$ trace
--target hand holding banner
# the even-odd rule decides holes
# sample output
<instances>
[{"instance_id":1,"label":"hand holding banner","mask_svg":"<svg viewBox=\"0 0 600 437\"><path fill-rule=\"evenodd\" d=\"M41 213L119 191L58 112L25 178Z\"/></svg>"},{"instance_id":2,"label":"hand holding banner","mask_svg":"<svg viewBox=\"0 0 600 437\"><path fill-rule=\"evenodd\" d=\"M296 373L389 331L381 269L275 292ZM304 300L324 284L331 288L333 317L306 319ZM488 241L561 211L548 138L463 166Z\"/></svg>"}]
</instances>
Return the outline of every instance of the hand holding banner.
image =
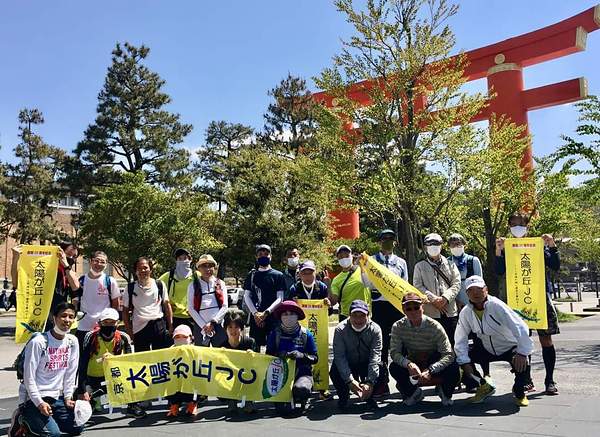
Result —
<instances>
[{"instance_id":1,"label":"hand holding banner","mask_svg":"<svg viewBox=\"0 0 600 437\"><path fill-rule=\"evenodd\" d=\"M58 268L58 259L59 248L55 246L29 245L23 245L18 261L18 274L17 305L15 343L23 343L28 340L32 332L43 332L50 309L54 293Z\"/></svg>"},{"instance_id":2,"label":"hand holding banner","mask_svg":"<svg viewBox=\"0 0 600 437\"><path fill-rule=\"evenodd\" d=\"M366 273L368 278L382 295L399 310L402 311L402 299L406 293L414 293L420 296L424 302L428 301L425 294L400 277L393 273L384 266L378 263L374 258L363 253L359 260L362 271Z\"/></svg>"},{"instance_id":3,"label":"hand holding banner","mask_svg":"<svg viewBox=\"0 0 600 437\"><path fill-rule=\"evenodd\" d=\"M525 320L530 329L547 329L546 293L545 276L544 245L542 238L513 238L505 240L506 280L508 305Z\"/></svg>"},{"instance_id":4,"label":"hand holding banner","mask_svg":"<svg viewBox=\"0 0 600 437\"><path fill-rule=\"evenodd\" d=\"M315 390L329 390L328 358L329 350L329 331L328 308L322 299L318 300L299 299L297 303L304 311L306 318L298 323L305 327L314 335L319 361L313 366L312 371Z\"/></svg>"}]
</instances>

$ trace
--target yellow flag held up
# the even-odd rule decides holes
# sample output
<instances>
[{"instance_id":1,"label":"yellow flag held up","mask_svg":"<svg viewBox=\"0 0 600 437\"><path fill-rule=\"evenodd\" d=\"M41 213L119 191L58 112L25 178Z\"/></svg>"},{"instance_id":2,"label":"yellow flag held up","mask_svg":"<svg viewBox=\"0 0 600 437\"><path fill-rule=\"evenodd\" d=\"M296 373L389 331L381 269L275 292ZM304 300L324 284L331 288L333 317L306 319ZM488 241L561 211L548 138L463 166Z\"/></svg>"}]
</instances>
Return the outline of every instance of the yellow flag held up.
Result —
<instances>
[{"instance_id":1,"label":"yellow flag held up","mask_svg":"<svg viewBox=\"0 0 600 437\"><path fill-rule=\"evenodd\" d=\"M24 343L29 339L32 332L43 332L50 309L54 292L58 267L58 254L59 248L55 246L29 245L24 245L18 260L18 274L17 305L15 343Z\"/></svg>"},{"instance_id":2,"label":"yellow flag held up","mask_svg":"<svg viewBox=\"0 0 600 437\"><path fill-rule=\"evenodd\" d=\"M295 373L295 360L283 360L276 357L249 351L240 351L221 348L199 347L191 345L110 357L104 361L103 366L109 401L111 405L120 405L167 396L178 392L189 393L197 393L208 396L215 396L231 399L245 399L249 401L258 401L289 402L292 398L292 389Z\"/></svg>"},{"instance_id":3,"label":"yellow flag held up","mask_svg":"<svg viewBox=\"0 0 600 437\"><path fill-rule=\"evenodd\" d=\"M328 360L329 346L329 336L328 307L322 300L310 299L300 299L296 302L304 311L306 318L298 322L310 331L314 336L317 348L318 358L317 364L313 366L312 371L315 390L329 390Z\"/></svg>"},{"instance_id":4,"label":"yellow flag held up","mask_svg":"<svg viewBox=\"0 0 600 437\"><path fill-rule=\"evenodd\" d=\"M545 277L544 244L542 238L515 238L505 240L506 278L507 297L508 305L525 320L530 329L547 329L546 292Z\"/></svg>"},{"instance_id":5,"label":"yellow flag held up","mask_svg":"<svg viewBox=\"0 0 600 437\"><path fill-rule=\"evenodd\" d=\"M362 271L366 273L368 278L382 295L399 310L402 311L402 299L406 293L416 293L426 302L427 300L426 295L406 281L389 270L384 266L378 263L374 257L368 256L368 262L364 259L367 255L363 253L363 257L359 260Z\"/></svg>"}]
</instances>

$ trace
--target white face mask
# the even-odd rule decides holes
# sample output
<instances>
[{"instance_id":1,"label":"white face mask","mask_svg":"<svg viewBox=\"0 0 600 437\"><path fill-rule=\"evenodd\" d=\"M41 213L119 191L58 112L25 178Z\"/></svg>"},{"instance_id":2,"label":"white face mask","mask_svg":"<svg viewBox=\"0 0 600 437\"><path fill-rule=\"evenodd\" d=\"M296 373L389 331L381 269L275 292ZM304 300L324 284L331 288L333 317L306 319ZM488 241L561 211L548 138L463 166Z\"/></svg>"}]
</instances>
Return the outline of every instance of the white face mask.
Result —
<instances>
[{"instance_id":1,"label":"white face mask","mask_svg":"<svg viewBox=\"0 0 600 437\"><path fill-rule=\"evenodd\" d=\"M312 283L308 283L302 282L303 286L308 288L312 288L314 286L315 282L315 281L310 282Z\"/></svg>"},{"instance_id":2,"label":"white face mask","mask_svg":"<svg viewBox=\"0 0 600 437\"><path fill-rule=\"evenodd\" d=\"M299 257L296 257L292 258L287 258L287 265L292 268L294 268L298 266L299 262Z\"/></svg>"},{"instance_id":3,"label":"white face mask","mask_svg":"<svg viewBox=\"0 0 600 437\"><path fill-rule=\"evenodd\" d=\"M64 336L68 334L70 332L68 331L64 331L60 329L56 324L53 328L53 330L57 335Z\"/></svg>"},{"instance_id":4,"label":"white face mask","mask_svg":"<svg viewBox=\"0 0 600 437\"><path fill-rule=\"evenodd\" d=\"M358 328L356 328L351 322L350 324L353 330L357 332L361 332L366 329L367 325L367 323L365 323L362 327Z\"/></svg>"},{"instance_id":5,"label":"white face mask","mask_svg":"<svg viewBox=\"0 0 600 437\"><path fill-rule=\"evenodd\" d=\"M426 246L426 250L428 255L432 257L437 257L441 252L441 246Z\"/></svg>"},{"instance_id":6,"label":"white face mask","mask_svg":"<svg viewBox=\"0 0 600 437\"><path fill-rule=\"evenodd\" d=\"M189 260L177 260L176 263L175 272L179 278L184 278L188 276L191 272L191 261Z\"/></svg>"},{"instance_id":7,"label":"white face mask","mask_svg":"<svg viewBox=\"0 0 600 437\"><path fill-rule=\"evenodd\" d=\"M291 315L282 315L281 318L281 322L282 326L288 328L292 328L297 325L298 321L298 316L297 314L293 314Z\"/></svg>"},{"instance_id":8,"label":"white face mask","mask_svg":"<svg viewBox=\"0 0 600 437\"><path fill-rule=\"evenodd\" d=\"M351 257L343 258L339 259L338 261L339 265L343 268L347 268L351 266L352 264L352 257L350 256Z\"/></svg>"},{"instance_id":9,"label":"white face mask","mask_svg":"<svg viewBox=\"0 0 600 437\"><path fill-rule=\"evenodd\" d=\"M191 344L191 339L188 337L184 338L180 338L174 339L174 345L176 346L187 345Z\"/></svg>"},{"instance_id":10,"label":"white face mask","mask_svg":"<svg viewBox=\"0 0 600 437\"><path fill-rule=\"evenodd\" d=\"M104 272L105 268L100 269L102 270L97 270L92 267L90 267L91 272L95 275L100 275Z\"/></svg>"},{"instance_id":11,"label":"white face mask","mask_svg":"<svg viewBox=\"0 0 600 437\"><path fill-rule=\"evenodd\" d=\"M450 250L453 256L457 257L461 257L464 253L464 246L460 246L456 247L450 248Z\"/></svg>"},{"instance_id":12,"label":"white face mask","mask_svg":"<svg viewBox=\"0 0 600 437\"><path fill-rule=\"evenodd\" d=\"M525 236L527 232L527 227L525 226L512 226L514 227L510 227L510 231L513 236L517 238L521 238Z\"/></svg>"}]
</instances>

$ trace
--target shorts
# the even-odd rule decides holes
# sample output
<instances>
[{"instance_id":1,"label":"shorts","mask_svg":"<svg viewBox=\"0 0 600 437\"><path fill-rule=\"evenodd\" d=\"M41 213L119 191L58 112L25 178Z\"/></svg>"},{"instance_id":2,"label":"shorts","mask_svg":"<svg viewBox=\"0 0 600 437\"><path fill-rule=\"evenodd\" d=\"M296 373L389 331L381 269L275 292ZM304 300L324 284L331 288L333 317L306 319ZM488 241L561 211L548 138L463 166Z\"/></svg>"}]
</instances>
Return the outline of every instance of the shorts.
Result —
<instances>
[{"instance_id":1,"label":"shorts","mask_svg":"<svg viewBox=\"0 0 600 437\"><path fill-rule=\"evenodd\" d=\"M547 294L546 296L547 318L548 325L547 329L538 329L537 332L538 336L544 336L555 335L560 334L560 329L559 327L557 314L551 299Z\"/></svg>"}]
</instances>

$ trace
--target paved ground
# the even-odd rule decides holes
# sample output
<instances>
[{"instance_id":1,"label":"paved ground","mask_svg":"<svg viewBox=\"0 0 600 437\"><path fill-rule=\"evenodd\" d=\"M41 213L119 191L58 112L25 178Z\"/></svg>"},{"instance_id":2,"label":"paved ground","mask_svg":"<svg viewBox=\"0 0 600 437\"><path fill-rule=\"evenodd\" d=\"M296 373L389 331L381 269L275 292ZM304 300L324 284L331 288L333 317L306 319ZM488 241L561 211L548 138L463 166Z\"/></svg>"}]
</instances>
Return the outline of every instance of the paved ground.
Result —
<instances>
[{"instance_id":1,"label":"paved ground","mask_svg":"<svg viewBox=\"0 0 600 437\"><path fill-rule=\"evenodd\" d=\"M600 316L592 316L561 326L562 334L555 337L558 358L555 378L558 382L561 394L552 398L538 392L530 395L530 407L520 409L512 403L510 388L512 384L508 368L501 364L493 364L491 373L498 387L497 394L482 405L468 405L465 400L469 395L462 393L455 394L455 406L447 408L440 407L439 399L432 392L420 405L409 408L405 407L396 393L383 403L377 412L368 412L359 404L353 405L348 413L340 414L337 410L335 401L313 403L305 416L291 419L276 418L266 404L252 416L226 417L224 406L216 400L209 400L193 424L185 420L165 421L165 404L155 405L146 419L136 420L124 418L118 411L107 417L97 417L95 423L90 423L86 435L103 435L115 429L121 436L144 436L176 434L189 436L206 435L213 437L243 433L245 437L272 435L284 431L287 437L311 434L345 436L370 436L385 433L405 433L415 436L500 436L600 436ZM11 364L20 348L12 343L10 326L14 326L14 317L1 316L0 324L0 397L8 397L0 400L0 435L4 434L9 423L11 413L16 403L15 395L17 387L14 372L2 369ZM539 345L536 338L536 351L533 357L534 381L542 388L544 372Z\"/></svg>"}]
</instances>

